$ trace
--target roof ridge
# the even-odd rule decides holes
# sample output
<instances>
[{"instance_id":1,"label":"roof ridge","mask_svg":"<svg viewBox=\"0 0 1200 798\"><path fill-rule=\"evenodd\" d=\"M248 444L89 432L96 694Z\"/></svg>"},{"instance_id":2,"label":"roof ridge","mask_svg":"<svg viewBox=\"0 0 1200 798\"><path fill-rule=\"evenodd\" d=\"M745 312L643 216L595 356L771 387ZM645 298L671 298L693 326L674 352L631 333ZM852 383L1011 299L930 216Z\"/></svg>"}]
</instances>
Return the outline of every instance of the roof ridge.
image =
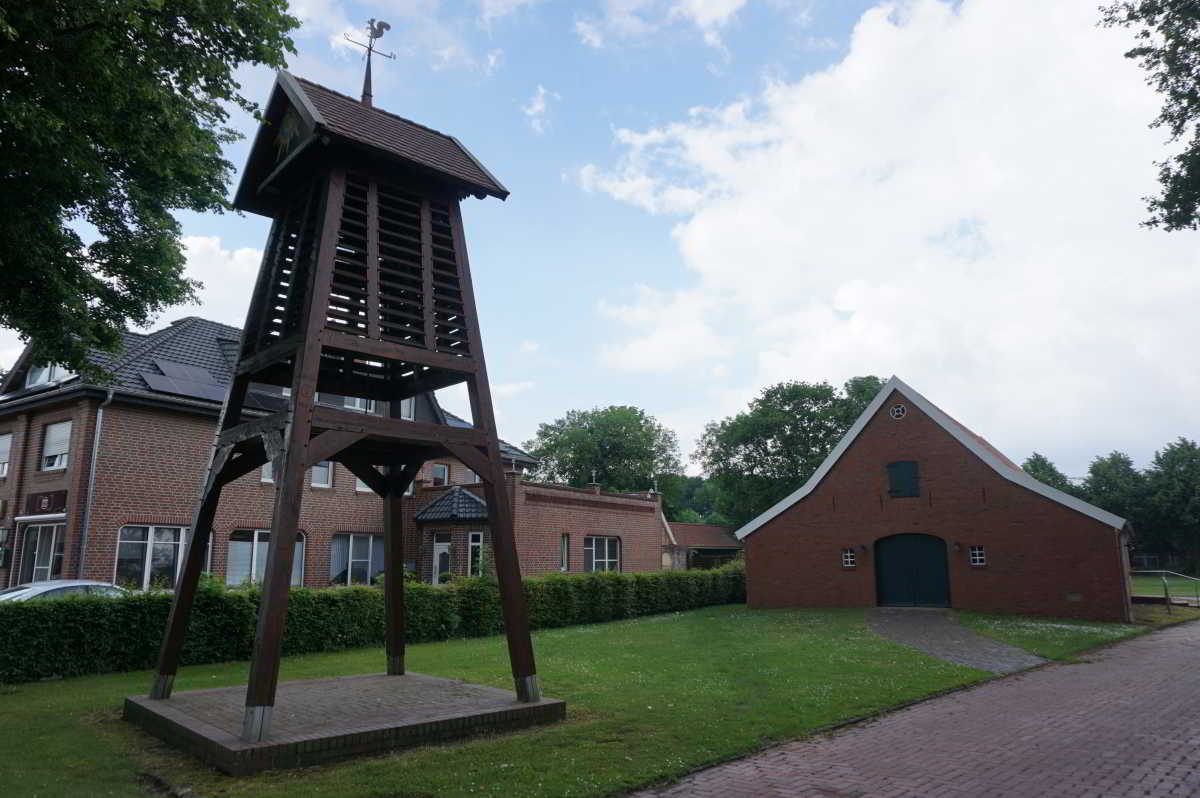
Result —
<instances>
[{"instance_id":1,"label":"roof ridge","mask_svg":"<svg viewBox=\"0 0 1200 798\"><path fill-rule=\"evenodd\" d=\"M135 358L155 349L162 344L175 338L186 327L192 325L184 323L200 318L199 317L189 316L182 319L168 327L146 335L146 339L141 346L135 348L126 353L119 361L114 364L111 370L114 374L132 362ZM170 333L161 337L159 333Z\"/></svg>"},{"instance_id":2,"label":"roof ridge","mask_svg":"<svg viewBox=\"0 0 1200 798\"><path fill-rule=\"evenodd\" d=\"M389 116L452 141L458 144L454 137L438 130L395 113L373 105L366 106L359 100L323 85L297 75L292 76L299 82L304 83L330 93L347 100L362 105L365 109Z\"/></svg>"}]
</instances>

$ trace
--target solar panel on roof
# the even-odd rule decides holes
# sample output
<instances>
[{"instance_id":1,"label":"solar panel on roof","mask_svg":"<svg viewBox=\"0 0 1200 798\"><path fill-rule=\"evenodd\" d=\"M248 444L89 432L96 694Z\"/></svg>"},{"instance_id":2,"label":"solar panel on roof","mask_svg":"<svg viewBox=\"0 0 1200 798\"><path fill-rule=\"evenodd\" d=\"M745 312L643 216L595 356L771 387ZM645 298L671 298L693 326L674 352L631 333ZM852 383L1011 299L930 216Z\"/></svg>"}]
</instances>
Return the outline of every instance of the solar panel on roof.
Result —
<instances>
[{"instance_id":1,"label":"solar panel on roof","mask_svg":"<svg viewBox=\"0 0 1200 798\"><path fill-rule=\"evenodd\" d=\"M153 362L165 376L192 382L207 383L213 383L213 377L206 369L194 366L182 364L154 357Z\"/></svg>"},{"instance_id":2,"label":"solar panel on roof","mask_svg":"<svg viewBox=\"0 0 1200 798\"><path fill-rule=\"evenodd\" d=\"M152 390L182 396L213 401L223 401L226 393L226 386L212 382L210 377L209 381L202 382L193 380L179 379L170 376L146 373L142 373L142 377Z\"/></svg>"}]
</instances>

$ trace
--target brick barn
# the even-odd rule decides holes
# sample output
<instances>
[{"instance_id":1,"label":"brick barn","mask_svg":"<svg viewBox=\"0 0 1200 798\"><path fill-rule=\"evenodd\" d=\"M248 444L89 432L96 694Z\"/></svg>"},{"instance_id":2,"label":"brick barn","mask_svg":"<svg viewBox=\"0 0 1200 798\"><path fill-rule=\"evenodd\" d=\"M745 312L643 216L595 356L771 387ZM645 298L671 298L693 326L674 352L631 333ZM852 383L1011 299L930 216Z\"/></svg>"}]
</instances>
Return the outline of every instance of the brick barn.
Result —
<instances>
[{"instance_id":1,"label":"brick barn","mask_svg":"<svg viewBox=\"0 0 1200 798\"><path fill-rule=\"evenodd\" d=\"M60 578L83 578L117 582L137 588L170 587L177 576L213 440L217 417L238 351L239 329L191 316L148 335L126 332L122 354L93 353L92 358L115 375L111 385L90 385L56 367L35 366L27 349L0 387L0 586ZM648 571L661 568L662 534L661 503L657 494L614 494L529 482L520 474L537 463L529 454L501 441L523 574L601 570ZM312 587L369 582L382 568L383 502L341 464L326 462L311 469L303 501L293 583ZM480 481L464 464L450 457L426 463L403 506L406 566L426 581L477 572L490 542ZM227 485L214 527L207 569L230 585L261 579L264 569L274 491L270 465ZM465 427L470 424L443 410L431 394L404 401L405 417ZM264 414L282 407L282 388L255 385L247 406ZM370 400L321 394L317 402L372 414L377 410Z\"/></svg>"},{"instance_id":2,"label":"brick barn","mask_svg":"<svg viewBox=\"0 0 1200 798\"><path fill-rule=\"evenodd\" d=\"M808 482L736 532L746 545L748 605L755 607L943 606L973 611L1117 621L1131 620L1127 546L1129 530L1125 520L1040 482L896 377L891 378Z\"/></svg>"}]
</instances>

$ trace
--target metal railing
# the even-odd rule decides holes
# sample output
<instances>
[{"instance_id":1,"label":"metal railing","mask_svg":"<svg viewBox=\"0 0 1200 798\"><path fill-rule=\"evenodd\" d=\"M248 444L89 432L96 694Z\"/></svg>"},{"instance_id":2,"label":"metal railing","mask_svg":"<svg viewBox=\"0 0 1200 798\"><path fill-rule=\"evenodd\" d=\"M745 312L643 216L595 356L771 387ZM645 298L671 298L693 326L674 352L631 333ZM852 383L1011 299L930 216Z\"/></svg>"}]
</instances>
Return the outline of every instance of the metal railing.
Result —
<instances>
[{"instance_id":1,"label":"metal railing","mask_svg":"<svg viewBox=\"0 0 1200 798\"><path fill-rule=\"evenodd\" d=\"M1200 578L1165 570L1134 570L1130 572L1132 576L1158 576L1161 582L1163 596L1168 612L1170 614L1172 601L1171 581L1178 580L1183 580L1183 590L1176 590L1182 599L1188 591L1193 593L1192 600L1196 603L1192 606L1200 607Z\"/></svg>"}]
</instances>

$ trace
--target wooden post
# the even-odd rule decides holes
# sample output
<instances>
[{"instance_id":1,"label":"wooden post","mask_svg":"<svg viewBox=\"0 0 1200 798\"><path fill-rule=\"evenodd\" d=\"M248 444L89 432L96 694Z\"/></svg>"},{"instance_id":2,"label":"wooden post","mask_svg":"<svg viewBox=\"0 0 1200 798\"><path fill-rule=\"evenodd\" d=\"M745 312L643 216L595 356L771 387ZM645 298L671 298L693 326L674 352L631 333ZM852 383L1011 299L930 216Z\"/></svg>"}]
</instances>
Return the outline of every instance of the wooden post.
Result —
<instances>
[{"instance_id":1,"label":"wooden post","mask_svg":"<svg viewBox=\"0 0 1200 798\"><path fill-rule=\"evenodd\" d=\"M402 468L391 467L388 477L388 494L384 498L384 560L385 640L387 664L386 674L402 676L405 672L405 640L406 630L404 572L405 553L403 535L403 496L419 470L421 464L411 464Z\"/></svg>"},{"instance_id":2,"label":"wooden post","mask_svg":"<svg viewBox=\"0 0 1200 798\"><path fill-rule=\"evenodd\" d=\"M214 519L223 484L220 478L229 451L222 452L217 442L222 432L239 423L249 382L246 377L236 377L231 384L219 419L210 457L210 464L201 493L201 499L193 518L184 567L175 590L166 630L160 649L158 669L148 697L155 699L166 699L170 697L180 661L183 644L200 576L204 569Z\"/></svg>"}]
</instances>

